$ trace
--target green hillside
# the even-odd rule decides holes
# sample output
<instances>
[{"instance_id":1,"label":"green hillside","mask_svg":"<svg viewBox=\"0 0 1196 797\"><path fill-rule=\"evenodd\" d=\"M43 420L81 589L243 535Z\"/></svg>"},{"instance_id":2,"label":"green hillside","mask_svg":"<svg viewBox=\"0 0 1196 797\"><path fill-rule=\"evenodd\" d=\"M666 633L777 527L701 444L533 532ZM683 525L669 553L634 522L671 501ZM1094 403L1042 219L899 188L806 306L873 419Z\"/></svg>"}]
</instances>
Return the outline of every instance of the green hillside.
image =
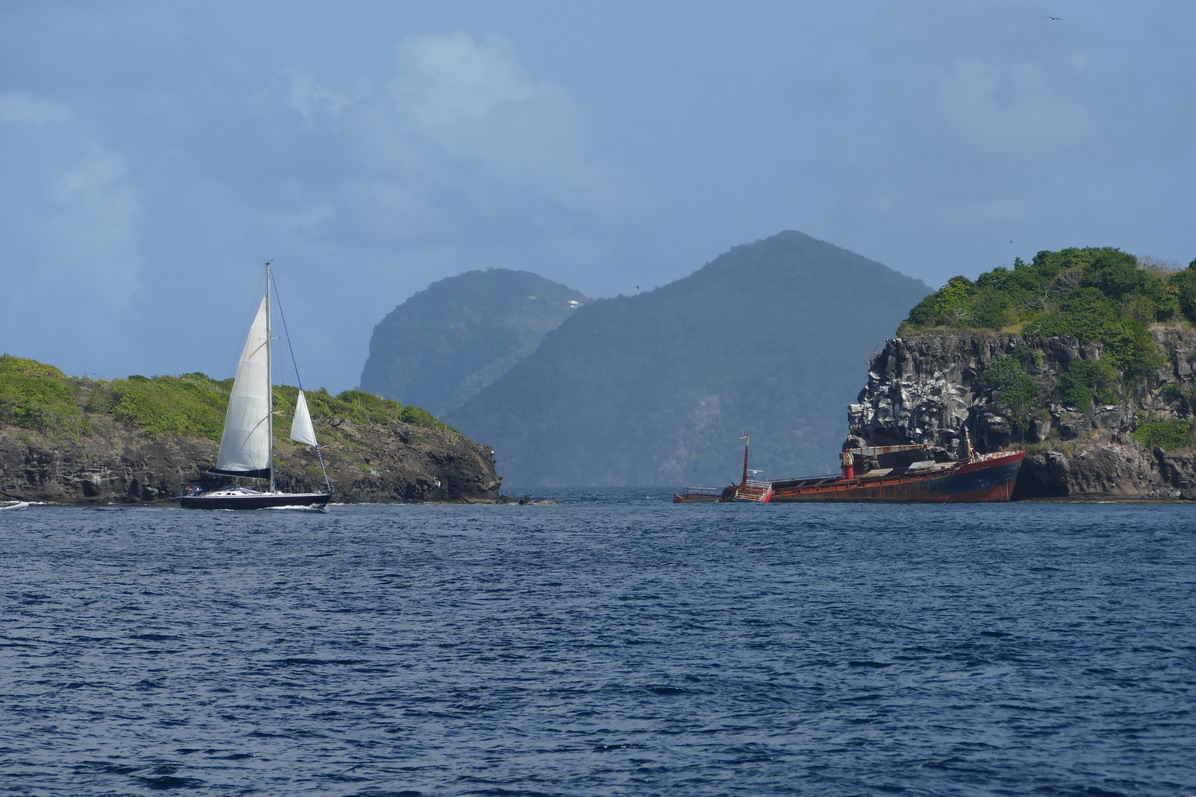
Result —
<instances>
[{"instance_id":1,"label":"green hillside","mask_svg":"<svg viewBox=\"0 0 1196 797\"><path fill-rule=\"evenodd\" d=\"M218 459L219 442L233 380L214 380L200 373L107 380L70 378L55 367L5 354L0 357L0 498L60 504L174 502L187 487L201 486L208 489L224 486L229 479L208 472ZM304 391L321 444L319 451L288 439L298 393L296 387L276 386L272 392L276 417L272 455L273 482L284 491L304 491L323 484L325 468L339 502L491 502L498 498L501 484L490 449L459 434L423 410L356 389L333 395L322 389Z\"/></svg>"},{"instance_id":2,"label":"green hillside","mask_svg":"<svg viewBox=\"0 0 1196 797\"><path fill-rule=\"evenodd\" d=\"M1066 335L1103 344L1107 361L1131 381L1157 367L1160 356L1147 328L1150 324L1196 322L1196 260L1185 270L1141 263L1134 255L1107 248L1076 248L1039 252L1030 264L1017 259L1012 268L999 267L979 276L975 282L959 275L915 306L902 326L906 330L967 327L1020 332L1042 337Z\"/></svg>"},{"instance_id":3,"label":"green hillside","mask_svg":"<svg viewBox=\"0 0 1196 797\"><path fill-rule=\"evenodd\" d=\"M193 435L216 441L220 440L232 379L216 381L200 373L151 377L133 375L126 379L94 380L68 377L55 367L7 354L0 356L0 423L38 432L61 442L92 435L95 422L103 417L127 424L152 438L174 435ZM447 427L425 411L358 390L345 391L335 396L322 389L306 394L312 417L341 418L361 423L387 423L398 421L442 430ZM298 390L293 386L274 387L275 410L289 417L294 411ZM290 427L276 423L274 432L280 442L285 440ZM338 429L331 427L321 432L326 440L340 438Z\"/></svg>"},{"instance_id":4,"label":"green hillside","mask_svg":"<svg viewBox=\"0 0 1196 797\"><path fill-rule=\"evenodd\" d=\"M1185 269L1145 261L1112 247L1040 251L1029 264L1017 259L1012 268L998 267L972 280L958 276L915 306L902 326L902 333L939 329L985 329L1019 333L1032 339L1066 336L1100 345L1100 357L1063 362L1056 378L1042 378L1051 371L1034 362L1029 371L1023 357L1009 356L997 358L982 379L1006 408L1016 442L1035 444L1034 419L1049 418L1052 406L1061 405L1085 413L1095 405L1118 404L1136 408L1132 436L1147 448L1182 449L1196 444L1196 394L1178 370L1160 385L1158 372L1173 357L1190 359L1165 350L1157 341L1163 327L1190 327L1196 320L1196 260Z\"/></svg>"},{"instance_id":5,"label":"green hillside","mask_svg":"<svg viewBox=\"0 0 1196 797\"><path fill-rule=\"evenodd\" d=\"M721 484L737 474L743 433L753 434L753 464L775 477L832 469L846 428L846 407L857 395L869 356L928 291L926 286L865 258L797 232L787 232L728 252L688 277L646 294L596 301L582 308L546 338L536 351L459 409L446 414L446 421L494 447L505 481L518 485L672 485L701 482Z\"/></svg>"},{"instance_id":6,"label":"green hillside","mask_svg":"<svg viewBox=\"0 0 1196 797\"><path fill-rule=\"evenodd\" d=\"M434 283L396 308L377 325L371 339L369 356L361 376L361 389L404 402L415 403L438 415L463 404L535 350L545 335L566 320L579 304L589 301L580 293L531 273L504 269L469 272Z\"/></svg>"}]
</instances>

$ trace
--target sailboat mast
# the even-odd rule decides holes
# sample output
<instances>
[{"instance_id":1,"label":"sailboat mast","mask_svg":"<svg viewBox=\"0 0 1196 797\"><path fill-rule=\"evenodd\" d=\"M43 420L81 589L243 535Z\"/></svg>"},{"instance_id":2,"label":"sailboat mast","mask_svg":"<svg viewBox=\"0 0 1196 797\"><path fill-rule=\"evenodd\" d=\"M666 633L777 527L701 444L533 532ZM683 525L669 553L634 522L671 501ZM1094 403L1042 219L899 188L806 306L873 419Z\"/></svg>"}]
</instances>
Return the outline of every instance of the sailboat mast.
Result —
<instances>
[{"instance_id":1,"label":"sailboat mast","mask_svg":"<svg viewBox=\"0 0 1196 797\"><path fill-rule=\"evenodd\" d=\"M275 492L276 487L273 463L273 387L272 364L271 291L272 276L271 271L272 260L267 260L265 264L266 268L266 278L265 297L266 311L265 315L266 325L266 363L267 379L266 383L267 395L266 405L267 409L268 450L269 486L270 492Z\"/></svg>"}]
</instances>

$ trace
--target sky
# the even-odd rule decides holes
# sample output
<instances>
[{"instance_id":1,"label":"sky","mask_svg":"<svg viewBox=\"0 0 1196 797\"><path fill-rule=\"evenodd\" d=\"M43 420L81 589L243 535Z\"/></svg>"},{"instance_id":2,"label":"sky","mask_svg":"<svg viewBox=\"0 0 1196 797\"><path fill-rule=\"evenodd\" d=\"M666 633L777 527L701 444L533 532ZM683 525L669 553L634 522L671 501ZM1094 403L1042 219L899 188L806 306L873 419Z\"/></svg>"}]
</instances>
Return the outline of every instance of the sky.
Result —
<instances>
[{"instance_id":1,"label":"sky","mask_svg":"<svg viewBox=\"0 0 1196 797\"><path fill-rule=\"evenodd\" d=\"M357 386L374 325L409 296L450 275L494 267L533 271L596 298L647 291L686 276L732 247L795 229L868 257L931 286L1068 246L1109 246L1183 267L1196 257L1192 186L1195 170L1196 3L1182 0L843 0L719 0L437 0L252 0L0 0L0 351L56 365L69 375L105 378L197 372L230 377L254 310L264 261L271 258L302 384L337 392Z\"/></svg>"}]
</instances>

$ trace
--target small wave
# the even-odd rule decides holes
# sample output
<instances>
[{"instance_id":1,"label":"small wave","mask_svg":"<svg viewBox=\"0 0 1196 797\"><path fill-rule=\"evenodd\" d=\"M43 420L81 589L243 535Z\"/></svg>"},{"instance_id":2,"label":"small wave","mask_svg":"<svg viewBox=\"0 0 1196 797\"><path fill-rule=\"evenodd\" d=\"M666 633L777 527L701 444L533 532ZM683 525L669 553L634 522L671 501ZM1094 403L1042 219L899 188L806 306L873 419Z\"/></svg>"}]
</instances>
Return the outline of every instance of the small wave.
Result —
<instances>
[{"instance_id":1,"label":"small wave","mask_svg":"<svg viewBox=\"0 0 1196 797\"><path fill-rule=\"evenodd\" d=\"M608 744L604 743L596 745L591 748L591 752L606 752L628 750L632 750L647 749L647 745L640 743L614 743Z\"/></svg>"},{"instance_id":2,"label":"small wave","mask_svg":"<svg viewBox=\"0 0 1196 797\"><path fill-rule=\"evenodd\" d=\"M308 657L287 657L289 658L276 659L269 662L270 666L279 667L306 666L323 666L327 665L340 666L350 666L368 663L365 659L328 659Z\"/></svg>"},{"instance_id":3,"label":"small wave","mask_svg":"<svg viewBox=\"0 0 1196 797\"><path fill-rule=\"evenodd\" d=\"M199 779L169 775L161 775L159 776L140 776L133 778L146 787L153 790L186 789L197 789L206 786L205 782Z\"/></svg>"},{"instance_id":4,"label":"small wave","mask_svg":"<svg viewBox=\"0 0 1196 797\"><path fill-rule=\"evenodd\" d=\"M687 695L695 693L691 690L670 685L650 685L643 688L648 692L657 695L668 696Z\"/></svg>"}]
</instances>

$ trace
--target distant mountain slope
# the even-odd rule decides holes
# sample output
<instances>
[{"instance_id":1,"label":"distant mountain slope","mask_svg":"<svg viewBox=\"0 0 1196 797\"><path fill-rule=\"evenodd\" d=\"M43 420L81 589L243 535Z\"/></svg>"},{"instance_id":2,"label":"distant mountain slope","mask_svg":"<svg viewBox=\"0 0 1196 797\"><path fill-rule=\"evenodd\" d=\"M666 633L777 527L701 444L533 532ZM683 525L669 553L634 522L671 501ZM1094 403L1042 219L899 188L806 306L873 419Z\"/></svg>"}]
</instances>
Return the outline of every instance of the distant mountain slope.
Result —
<instances>
[{"instance_id":1,"label":"distant mountain slope","mask_svg":"<svg viewBox=\"0 0 1196 797\"><path fill-rule=\"evenodd\" d=\"M397 307L377 325L371 339L369 356L361 376L361 389L426 409L436 415L460 406L536 349L543 337L562 323L586 297L576 291L529 272L503 269L470 272L438 281Z\"/></svg>"},{"instance_id":2,"label":"distant mountain slope","mask_svg":"<svg viewBox=\"0 0 1196 797\"><path fill-rule=\"evenodd\" d=\"M445 418L462 431L493 446L505 481L518 486L722 484L737 475L742 433L752 432L753 465L774 477L834 469L841 440L847 432L847 405L855 400L868 359L929 289L921 283L848 251L797 232L785 232L766 240L734 248L688 277L646 294L591 302L546 337L535 352Z\"/></svg>"}]
</instances>

